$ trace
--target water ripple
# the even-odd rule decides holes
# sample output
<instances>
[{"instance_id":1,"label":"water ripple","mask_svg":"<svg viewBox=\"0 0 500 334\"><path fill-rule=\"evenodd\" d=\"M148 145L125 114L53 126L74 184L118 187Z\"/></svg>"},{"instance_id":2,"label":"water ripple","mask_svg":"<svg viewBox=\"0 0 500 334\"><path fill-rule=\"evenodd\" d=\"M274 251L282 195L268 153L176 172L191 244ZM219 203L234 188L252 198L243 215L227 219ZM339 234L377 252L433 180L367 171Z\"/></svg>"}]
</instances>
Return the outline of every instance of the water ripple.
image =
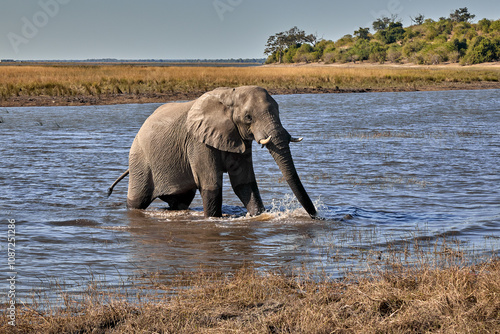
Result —
<instances>
[{"instance_id":1,"label":"water ripple","mask_svg":"<svg viewBox=\"0 0 500 334\"><path fill-rule=\"evenodd\" d=\"M302 95L277 96L283 125L295 136L304 136L304 141L291 147L299 175L324 220L311 220L295 199L268 151L254 146L255 171L267 212L257 217L249 217L232 191L227 176L224 180L224 218L208 219L203 216L201 199L197 194L190 211L165 211L166 203L157 201L146 211L127 211L125 204L127 188L126 179L117 186L111 198L106 198L106 189L127 168L129 148L140 126L159 104L105 106L8 108L0 125L0 157L1 213L17 222L19 237L16 242L20 279L24 282L18 293L26 294L44 278L63 277L72 283L93 272L118 285L126 277L136 277L145 272L161 270L165 276L205 266L226 270L237 268L243 263L251 263L260 268L320 268L336 277L349 270L361 270L369 258L379 261L398 249L404 254L409 249L428 249L431 255L436 249L462 251L472 250L474 254L498 254L500 249L500 111L500 95L498 90L475 91Z\"/></svg>"}]
</instances>

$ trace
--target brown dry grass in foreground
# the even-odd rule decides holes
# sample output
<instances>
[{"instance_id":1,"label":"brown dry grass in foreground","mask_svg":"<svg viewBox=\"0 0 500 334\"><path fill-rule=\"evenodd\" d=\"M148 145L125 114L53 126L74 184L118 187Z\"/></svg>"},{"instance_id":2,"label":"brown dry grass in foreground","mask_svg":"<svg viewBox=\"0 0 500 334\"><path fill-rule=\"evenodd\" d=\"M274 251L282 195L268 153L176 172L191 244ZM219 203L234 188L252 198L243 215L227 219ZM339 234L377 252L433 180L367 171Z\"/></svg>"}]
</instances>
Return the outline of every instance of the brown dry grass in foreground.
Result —
<instances>
[{"instance_id":1,"label":"brown dry grass in foreground","mask_svg":"<svg viewBox=\"0 0 500 334\"><path fill-rule=\"evenodd\" d=\"M275 94L328 92L385 91L402 91L469 88L500 88L500 67L410 67L366 66L362 65L347 67L282 67L278 66L266 67L174 67L115 65L67 65L63 66L16 65L12 66L0 66L0 105L5 106L13 105L54 104L101 104L134 102L162 102L170 100L191 99L217 87L226 86L259 85Z\"/></svg>"},{"instance_id":2,"label":"brown dry grass in foreground","mask_svg":"<svg viewBox=\"0 0 500 334\"><path fill-rule=\"evenodd\" d=\"M303 275L291 277L283 274L273 273L264 274L252 269L243 269L231 275L199 273L183 277L182 283L194 287L190 289L179 289L176 295L157 294L154 301L127 302L100 291L91 290L86 297L75 305L66 299L67 308L49 311L35 308L22 307L17 319L17 328L7 325L3 314L0 329L3 333L351 333L500 333L500 260L496 259L480 265L469 267L452 266L445 269L395 267L390 271L383 271L365 278L353 277L341 281L315 280ZM154 289L172 291L176 286L167 286L156 283Z\"/></svg>"}]
</instances>

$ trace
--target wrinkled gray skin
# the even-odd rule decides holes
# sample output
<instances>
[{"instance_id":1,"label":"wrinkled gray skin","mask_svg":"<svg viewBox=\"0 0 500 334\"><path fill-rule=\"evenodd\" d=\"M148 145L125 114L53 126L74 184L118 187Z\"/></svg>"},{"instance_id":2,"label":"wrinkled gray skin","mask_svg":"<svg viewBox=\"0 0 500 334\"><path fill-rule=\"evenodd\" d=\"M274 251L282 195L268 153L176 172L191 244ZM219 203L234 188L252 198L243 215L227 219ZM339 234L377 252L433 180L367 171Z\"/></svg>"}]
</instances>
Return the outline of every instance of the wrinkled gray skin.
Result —
<instances>
[{"instance_id":1,"label":"wrinkled gray skin","mask_svg":"<svg viewBox=\"0 0 500 334\"><path fill-rule=\"evenodd\" d=\"M281 124L279 117L278 105L265 89L253 86L234 88L219 88L206 93L194 101L182 103L169 103L159 107L145 122L139 131L130 149L129 162L129 171L130 175L127 200L127 207L133 209L146 209L155 198L165 200L173 210L187 209L195 196L196 189L199 189L202 197L205 217L220 217L222 202L222 180L224 171L228 173L233 189L251 215L256 215L265 211L257 185L252 163L252 140L259 142L271 138L266 145L296 197L311 217L316 218L316 211L297 174L289 148L291 137ZM127 175L126 171L109 190L109 195L115 184Z\"/></svg>"}]
</instances>

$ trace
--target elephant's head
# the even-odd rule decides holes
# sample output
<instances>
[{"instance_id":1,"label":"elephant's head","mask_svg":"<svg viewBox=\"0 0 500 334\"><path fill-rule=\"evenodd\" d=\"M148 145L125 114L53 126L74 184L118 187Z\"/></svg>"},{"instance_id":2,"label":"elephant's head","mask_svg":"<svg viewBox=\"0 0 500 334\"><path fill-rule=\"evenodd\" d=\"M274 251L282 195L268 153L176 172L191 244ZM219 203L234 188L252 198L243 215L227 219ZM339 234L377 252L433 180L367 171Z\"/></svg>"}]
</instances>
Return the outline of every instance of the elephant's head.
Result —
<instances>
[{"instance_id":1,"label":"elephant's head","mask_svg":"<svg viewBox=\"0 0 500 334\"><path fill-rule=\"evenodd\" d=\"M234 88L218 88L201 96L193 105L188 114L187 123L189 132L195 139L220 150L236 153L242 153L251 148L252 139L267 147L282 172L285 179L299 201L311 217L315 218L317 213L314 205L310 199L301 182L296 171L290 151L289 145L290 141L300 141L302 138L293 138L283 127L280 121L278 105L265 89L253 86Z\"/></svg>"}]
</instances>

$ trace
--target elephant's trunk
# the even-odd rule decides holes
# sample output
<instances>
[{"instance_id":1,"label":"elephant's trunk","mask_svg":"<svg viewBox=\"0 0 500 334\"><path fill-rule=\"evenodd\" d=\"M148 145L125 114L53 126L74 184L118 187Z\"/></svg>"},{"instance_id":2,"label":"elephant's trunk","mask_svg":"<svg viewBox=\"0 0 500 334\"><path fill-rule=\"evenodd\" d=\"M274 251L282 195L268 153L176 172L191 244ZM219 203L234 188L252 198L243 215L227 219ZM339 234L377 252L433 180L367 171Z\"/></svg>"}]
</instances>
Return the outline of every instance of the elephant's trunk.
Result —
<instances>
[{"instance_id":1,"label":"elephant's trunk","mask_svg":"<svg viewBox=\"0 0 500 334\"><path fill-rule=\"evenodd\" d=\"M270 152L280 169L284 177L294 194L311 218L316 218L317 212L315 207L303 186L297 173L294 165L289 146L287 142L276 143L273 139L267 146Z\"/></svg>"}]
</instances>

